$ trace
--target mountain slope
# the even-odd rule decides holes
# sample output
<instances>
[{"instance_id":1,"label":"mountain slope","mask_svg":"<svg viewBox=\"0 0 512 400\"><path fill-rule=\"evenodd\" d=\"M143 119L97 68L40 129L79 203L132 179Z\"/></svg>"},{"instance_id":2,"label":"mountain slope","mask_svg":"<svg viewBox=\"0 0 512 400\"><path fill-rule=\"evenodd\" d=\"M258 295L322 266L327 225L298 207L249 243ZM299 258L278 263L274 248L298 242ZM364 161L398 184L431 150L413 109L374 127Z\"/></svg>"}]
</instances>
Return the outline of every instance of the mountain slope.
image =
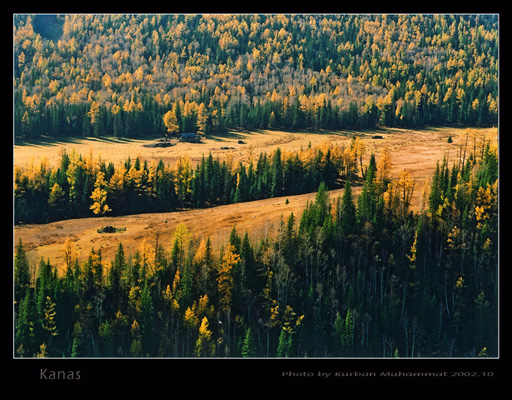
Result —
<instances>
[{"instance_id":1,"label":"mountain slope","mask_svg":"<svg viewBox=\"0 0 512 400\"><path fill-rule=\"evenodd\" d=\"M442 123L458 123L487 126L497 123L498 79L498 21L495 15L430 16L330 15L73 15L64 17L62 38L56 40L56 22L29 16L15 18L14 48L15 56L15 137L42 135L100 135L134 136L196 131L200 133L224 132L230 128L251 128L332 129L371 127L378 124L408 127Z\"/></svg>"}]
</instances>

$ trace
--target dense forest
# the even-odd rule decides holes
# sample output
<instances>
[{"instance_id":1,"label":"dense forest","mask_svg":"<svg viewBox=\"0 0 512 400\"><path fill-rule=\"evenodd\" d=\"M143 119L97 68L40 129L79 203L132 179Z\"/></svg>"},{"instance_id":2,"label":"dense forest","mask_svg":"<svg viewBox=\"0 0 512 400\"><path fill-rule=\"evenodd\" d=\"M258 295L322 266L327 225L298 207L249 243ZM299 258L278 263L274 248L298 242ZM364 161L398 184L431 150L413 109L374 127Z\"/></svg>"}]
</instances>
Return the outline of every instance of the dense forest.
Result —
<instances>
[{"instance_id":1,"label":"dense forest","mask_svg":"<svg viewBox=\"0 0 512 400\"><path fill-rule=\"evenodd\" d=\"M30 263L21 238L16 245L14 261L15 329L15 350L18 357L431 357L497 357L498 347L498 145L486 142L449 164L446 159L438 163L430 185L424 193L421 210L413 213L409 204L415 183L405 172L393 181L386 176L385 153L377 159L372 155L365 171L361 195L355 200L348 180L341 198L331 198L326 183L320 183L315 200L308 204L299 219L292 214L283 217L276 232L255 240L234 227L224 245L213 249L209 238L197 238L182 224L177 226L172 243L162 243L157 232L150 234L134 254L126 254L121 242L113 260L102 259L101 249L91 249L86 261L80 263L71 239L61 248L66 260L63 266L52 265L49 260L41 259L37 266Z\"/></svg>"},{"instance_id":2,"label":"dense forest","mask_svg":"<svg viewBox=\"0 0 512 400\"><path fill-rule=\"evenodd\" d=\"M365 128L377 125L415 127L437 124L459 124L475 126L497 125L498 108L498 15L64 15L14 15L14 139L41 136L91 136L112 135L122 137L151 136L193 131L206 135L233 129L279 128L284 129Z\"/></svg>"},{"instance_id":3,"label":"dense forest","mask_svg":"<svg viewBox=\"0 0 512 400\"><path fill-rule=\"evenodd\" d=\"M366 146L361 138L354 136L347 147L340 147L327 141L320 145L306 148L295 152L285 151L278 148L270 154L261 153L256 162L235 164L230 156L221 162L219 158L214 159L211 153L194 167L187 156L181 156L174 166L164 165L163 161L141 162L138 157L133 161L129 156L124 162L117 166L91 154L85 155L77 154L74 150L69 154L62 152L60 164L51 168L44 159L39 165L32 164L27 167L14 167L14 223L43 223L72 218L79 218L101 215L113 216L152 212L166 212L194 208L200 208L268 198L314 192L322 181L331 189L339 187L346 180L359 184L364 173L362 161ZM385 173L389 175L389 166ZM385 157L390 157L388 150Z\"/></svg>"},{"instance_id":4,"label":"dense forest","mask_svg":"<svg viewBox=\"0 0 512 400\"><path fill-rule=\"evenodd\" d=\"M62 248L63 265L55 265L48 259L32 260L21 238L14 245L14 356L19 357L498 357L498 145L493 141L472 139L468 129L457 156L440 160L415 209L411 206L416 183L405 170L391 176L391 149L384 147L381 154L367 154L363 141L356 134L343 148L328 141L292 152L279 148L238 163L206 154L194 165L185 154L173 165L130 157L116 164L93 154L61 151L60 162L51 166L46 160L13 168L14 223L45 223L69 218L183 210L312 192L317 194L299 215L283 215L275 230L257 238L234 227L218 247L179 223L169 244L163 241L158 230L149 232L135 252L128 254L120 242L114 257L107 260L97 248L80 255L69 237ZM15 141L28 142L42 136L86 136L153 137L189 132L220 136L231 129L270 130L366 129L379 126L420 127L431 125L496 126L498 121L498 15L84 15L15 15L13 22L13 112ZM334 199L331 190L343 187L343 195ZM357 198L351 191L356 184L362 190Z\"/></svg>"}]
</instances>

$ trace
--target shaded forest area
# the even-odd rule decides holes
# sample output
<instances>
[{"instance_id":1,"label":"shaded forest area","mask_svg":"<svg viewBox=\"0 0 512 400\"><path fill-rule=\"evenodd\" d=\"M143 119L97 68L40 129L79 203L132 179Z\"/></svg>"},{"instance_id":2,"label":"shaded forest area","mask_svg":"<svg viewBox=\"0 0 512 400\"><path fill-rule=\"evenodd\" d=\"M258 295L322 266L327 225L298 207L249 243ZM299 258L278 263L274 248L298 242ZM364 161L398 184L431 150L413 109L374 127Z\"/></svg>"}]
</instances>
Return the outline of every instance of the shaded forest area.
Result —
<instances>
[{"instance_id":1,"label":"shaded forest area","mask_svg":"<svg viewBox=\"0 0 512 400\"><path fill-rule=\"evenodd\" d=\"M366 128L378 125L412 127L439 124L459 124L475 126L496 126L498 110L498 15L117 15L87 15L41 16L15 15L14 20L14 106L15 138L48 136L157 136L191 131L206 134L235 128L318 129Z\"/></svg>"},{"instance_id":2,"label":"shaded forest area","mask_svg":"<svg viewBox=\"0 0 512 400\"><path fill-rule=\"evenodd\" d=\"M157 231L147 236L135 254L126 254L120 242L113 260L102 259L101 250L91 250L87 261L79 263L71 238L62 246L66 264L58 268L42 258L37 266L29 261L21 239L15 248L15 350L18 357L494 357L498 354L498 147L488 142L475 152L466 154L450 166L445 159L437 165L429 190L423 193L423 207L419 213L412 213L409 203L415 183L404 174L392 181L382 178L381 170L386 165L372 156L366 171L361 195L355 200L348 182L341 198L331 199L326 184L320 183L314 202L308 204L299 220L292 214L283 217L277 232L255 240L233 228L224 245L214 250L208 237L199 239L182 224L178 225L172 243L162 243Z\"/></svg>"}]
</instances>

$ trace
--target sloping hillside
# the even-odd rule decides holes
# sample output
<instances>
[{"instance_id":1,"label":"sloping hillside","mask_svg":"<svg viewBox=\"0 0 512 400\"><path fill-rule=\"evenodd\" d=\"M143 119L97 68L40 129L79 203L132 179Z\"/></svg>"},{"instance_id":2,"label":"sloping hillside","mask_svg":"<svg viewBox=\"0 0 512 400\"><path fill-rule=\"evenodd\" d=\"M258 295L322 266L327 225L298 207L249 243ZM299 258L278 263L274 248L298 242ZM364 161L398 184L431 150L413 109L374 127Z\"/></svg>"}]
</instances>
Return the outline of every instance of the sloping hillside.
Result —
<instances>
[{"instance_id":1,"label":"sloping hillside","mask_svg":"<svg viewBox=\"0 0 512 400\"><path fill-rule=\"evenodd\" d=\"M497 123L498 85L498 20L497 15L130 15L66 15L60 36L59 18L52 16L17 16L14 21L14 64L15 139L43 136L98 136L109 135L121 137L150 136L182 132L223 133L228 129L358 129L378 126L419 127L434 124L457 124L489 126Z\"/></svg>"},{"instance_id":2,"label":"sloping hillside","mask_svg":"<svg viewBox=\"0 0 512 400\"><path fill-rule=\"evenodd\" d=\"M196 210L124 216L118 217L87 218L75 220L70 220L40 225L23 225L15 227L15 244L21 238L31 259L37 262L41 257L51 260L54 265L62 266L64 254L62 249L66 240L70 238L81 261L86 260L91 249L100 249L105 260L111 261L121 241L127 254L134 253L144 240L154 243L156 232L160 235L159 240L165 247L166 251L170 252L175 230L178 224L183 223L196 240L209 236L216 251L229 238L229 234L234 226L241 235L247 231L252 238L261 238L267 233L274 233L278 226L282 215L286 221L291 212L299 219L307 202L315 199L315 193L301 195L269 199ZM111 226L127 229L123 232L113 233L98 233L97 230L104 226ZM331 199L342 195L343 189L330 192ZM355 188L353 193L358 194L361 188Z\"/></svg>"}]
</instances>

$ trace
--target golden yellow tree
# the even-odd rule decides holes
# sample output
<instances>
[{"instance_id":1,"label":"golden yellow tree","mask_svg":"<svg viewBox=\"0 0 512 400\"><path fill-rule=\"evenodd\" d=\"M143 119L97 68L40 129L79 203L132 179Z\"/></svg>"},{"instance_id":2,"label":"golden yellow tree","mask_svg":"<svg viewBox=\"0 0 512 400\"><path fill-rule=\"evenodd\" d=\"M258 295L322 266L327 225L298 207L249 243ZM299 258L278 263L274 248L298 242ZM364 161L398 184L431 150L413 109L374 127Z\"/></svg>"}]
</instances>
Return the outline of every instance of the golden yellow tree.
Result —
<instances>
[{"instance_id":1,"label":"golden yellow tree","mask_svg":"<svg viewBox=\"0 0 512 400\"><path fill-rule=\"evenodd\" d=\"M357 164L354 152L352 151L352 147L349 147L345 148L342 154L343 164L346 176L349 181L353 176L357 174Z\"/></svg>"},{"instance_id":2,"label":"golden yellow tree","mask_svg":"<svg viewBox=\"0 0 512 400\"><path fill-rule=\"evenodd\" d=\"M197 357L201 357L214 356L215 354L215 346L212 340L212 332L208 329L209 323L206 315L202 320L201 324L199 328L199 336L196 342L196 349L195 349Z\"/></svg>"},{"instance_id":3,"label":"golden yellow tree","mask_svg":"<svg viewBox=\"0 0 512 400\"><path fill-rule=\"evenodd\" d=\"M176 228L174 233L173 246L171 253L171 261L175 266L179 267L184 265L185 263L186 252L188 249L191 238L191 234L185 224L179 223Z\"/></svg>"},{"instance_id":4,"label":"golden yellow tree","mask_svg":"<svg viewBox=\"0 0 512 400\"><path fill-rule=\"evenodd\" d=\"M153 245L145 237L141 242L138 247L138 251L140 255L141 259L142 265L149 277L151 277L155 272L155 249Z\"/></svg>"},{"instance_id":5,"label":"golden yellow tree","mask_svg":"<svg viewBox=\"0 0 512 400\"><path fill-rule=\"evenodd\" d=\"M177 118L176 113L176 104L174 104L171 110L164 114L163 119L163 121L168 133L176 133L179 131L179 127Z\"/></svg>"},{"instance_id":6,"label":"golden yellow tree","mask_svg":"<svg viewBox=\"0 0 512 400\"><path fill-rule=\"evenodd\" d=\"M359 159L361 171L363 170L363 158L366 152L366 146L362 139L356 136L354 136L351 143L351 149L352 155L356 163L358 158Z\"/></svg>"},{"instance_id":7,"label":"golden yellow tree","mask_svg":"<svg viewBox=\"0 0 512 400\"><path fill-rule=\"evenodd\" d=\"M497 203L497 197L496 193L498 184L497 185L497 181L492 185L487 184L487 188L479 187L476 196L475 211L475 215L477 223L477 229L481 229L484 225L486 220L490 219L492 205Z\"/></svg>"},{"instance_id":8,"label":"golden yellow tree","mask_svg":"<svg viewBox=\"0 0 512 400\"><path fill-rule=\"evenodd\" d=\"M116 168L114 173L111 177L109 183L109 191L112 197L110 198L117 198L122 199L124 195L125 183L127 176L128 171L124 165L120 165L120 166Z\"/></svg>"},{"instance_id":9,"label":"golden yellow tree","mask_svg":"<svg viewBox=\"0 0 512 400\"><path fill-rule=\"evenodd\" d=\"M403 169L399 174L399 178L397 182L397 194L401 202L401 207L402 215L405 216L409 209L414 191L415 182L410 173Z\"/></svg>"},{"instance_id":10,"label":"golden yellow tree","mask_svg":"<svg viewBox=\"0 0 512 400\"><path fill-rule=\"evenodd\" d=\"M91 124L93 124L94 125L97 121L98 116L100 111L98 102L97 101L93 101L87 114L90 118L91 120Z\"/></svg>"},{"instance_id":11,"label":"golden yellow tree","mask_svg":"<svg viewBox=\"0 0 512 400\"><path fill-rule=\"evenodd\" d=\"M213 317L214 309L213 305L209 305L209 299L207 294L206 294L199 298L200 299L194 303L192 308L198 319L201 321L202 317L207 317L211 318Z\"/></svg>"},{"instance_id":12,"label":"golden yellow tree","mask_svg":"<svg viewBox=\"0 0 512 400\"><path fill-rule=\"evenodd\" d=\"M198 318L194 311L191 307L188 307L185 312L184 317L184 324L186 328L190 331L195 330L196 327L199 322Z\"/></svg>"},{"instance_id":13,"label":"golden yellow tree","mask_svg":"<svg viewBox=\"0 0 512 400\"><path fill-rule=\"evenodd\" d=\"M110 207L106 204L107 198L107 185L104 173L100 171L98 172L95 184L95 188L91 196L90 196L94 203L89 207L94 213L96 215L105 215L106 213L111 211Z\"/></svg>"},{"instance_id":14,"label":"golden yellow tree","mask_svg":"<svg viewBox=\"0 0 512 400\"><path fill-rule=\"evenodd\" d=\"M53 217L53 215L60 217L59 213L62 213L62 209L64 204L65 198L65 193L58 183L55 183L52 188L49 195L48 202L49 211Z\"/></svg>"},{"instance_id":15,"label":"golden yellow tree","mask_svg":"<svg viewBox=\"0 0 512 400\"><path fill-rule=\"evenodd\" d=\"M223 255L220 262L217 281L218 285L218 289L221 296L220 300L220 304L223 310L226 310L230 307L233 287L233 268L240 260L240 256L234 252L234 247L230 244L226 246Z\"/></svg>"},{"instance_id":16,"label":"golden yellow tree","mask_svg":"<svg viewBox=\"0 0 512 400\"><path fill-rule=\"evenodd\" d=\"M377 180L380 185L385 184L390 178L390 174L392 167L391 152L388 146L385 146L382 150L381 155L377 164Z\"/></svg>"},{"instance_id":17,"label":"golden yellow tree","mask_svg":"<svg viewBox=\"0 0 512 400\"><path fill-rule=\"evenodd\" d=\"M203 135L207 133L207 129L208 113L206 107L204 103L200 103L197 114L197 132Z\"/></svg>"},{"instance_id":18,"label":"golden yellow tree","mask_svg":"<svg viewBox=\"0 0 512 400\"><path fill-rule=\"evenodd\" d=\"M185 203L189 196L192 190L191 186L193 175L193 171L191 165L190 159L187 155L183 155L176 163L175 168L175 178L176 192L179 200L180 200L182 208L184 207Z\"/></svg>"}]
</instances>

